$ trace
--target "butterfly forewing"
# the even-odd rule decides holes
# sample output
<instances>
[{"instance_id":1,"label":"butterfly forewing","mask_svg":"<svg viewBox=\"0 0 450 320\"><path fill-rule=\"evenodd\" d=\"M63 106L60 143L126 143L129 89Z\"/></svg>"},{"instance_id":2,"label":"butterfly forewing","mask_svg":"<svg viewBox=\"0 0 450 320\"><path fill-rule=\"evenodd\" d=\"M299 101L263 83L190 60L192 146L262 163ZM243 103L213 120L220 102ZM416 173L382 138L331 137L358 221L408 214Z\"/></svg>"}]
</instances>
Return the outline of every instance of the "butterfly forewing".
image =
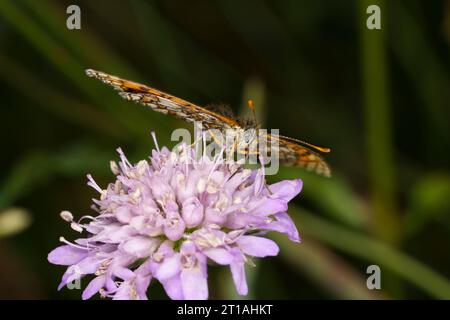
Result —
<instances>
[{"instance_id":1,"label":"butterfly forewing","mask_svg":"<svg viewBox=\"0 0 450 320\"><path fill-rule=\"evenodd\" d=\"M119 92L120 96L129 101L132 101L149 107L158 112L175 116L189 122L201 122L205 129L216 129L223 130L239 126L235 120L234 120L184 100L148 86L116 77L100 71L89 69L85 71L88 76L96 78L109 85Z\"/></svg>"}]
</instances>

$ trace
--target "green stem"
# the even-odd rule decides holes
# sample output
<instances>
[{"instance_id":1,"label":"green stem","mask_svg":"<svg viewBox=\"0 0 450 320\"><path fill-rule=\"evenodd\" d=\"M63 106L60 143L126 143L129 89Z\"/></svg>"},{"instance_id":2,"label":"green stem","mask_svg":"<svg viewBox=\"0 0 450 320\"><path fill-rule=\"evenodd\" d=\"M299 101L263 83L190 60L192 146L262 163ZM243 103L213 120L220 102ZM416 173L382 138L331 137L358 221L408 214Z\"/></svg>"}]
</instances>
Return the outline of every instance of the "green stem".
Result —
<instances>
[{"instance_id":1,"label":"green stem","mask_svg":"<svg viewBox=\"0 0 450 320\"><path fill-rule=\"evenodd\" d=\"M360 29L360 41L362 78L363 100L366 128L367 157L368 161L373 211L373 231L380 238L391 243L397 243L399 239L398 231L399 223L398 218L395 214L396 209L395 200L395 181L393 161L393 153L389 96L388 68L387 64L385 35L386 23L384 18L386 14L383 0L359 0L359 15L363 19L359 21ZM370 16L366 12L367 6L376 4L381 8L381 29L375 29L371 30L366 27L366 19Z\"/></svg>"}]
</instances>

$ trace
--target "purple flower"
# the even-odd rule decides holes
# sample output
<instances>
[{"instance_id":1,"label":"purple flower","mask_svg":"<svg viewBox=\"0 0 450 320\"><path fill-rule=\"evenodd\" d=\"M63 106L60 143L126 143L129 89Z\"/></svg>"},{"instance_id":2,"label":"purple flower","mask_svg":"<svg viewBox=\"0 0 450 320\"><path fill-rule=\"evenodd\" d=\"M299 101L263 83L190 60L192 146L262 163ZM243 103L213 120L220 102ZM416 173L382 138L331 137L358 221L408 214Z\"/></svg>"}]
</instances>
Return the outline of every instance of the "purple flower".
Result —
<instances>
[{"instance_id":1,"label":"purple flower","mask_svg":"<svg viewBox=\"0 0 450 320\"><path fill-rule=\"evenodd\" d=\"M207 263L229 266L238 294L247 295L245 267L250 257L277 256L279 249L276 243L264 237L265 231L277 231L285 234L293 241L300 242L297 229L287 213L288 202L301 191L302 181L298 179L283 181L270 185L265 184L264 169L250 170L220 156L212 160L205 156L196 160L194 148L184 145L171 152L166 148L154 150L149 160L143 160L134 165L129 162L121 150L119 163L111 162L111 169L117 179L103 190L88 174L88 184L101 194L92 207L96 215L85 215L75 222L71 213L65 210L60 214L76 232L85 232L87 236L70 242L61 237L63 244L48 254L48 261L54 264L68 266L58 289L87 275L93 276L81 295L83 299L88 299L97 293L104 297L116 299L147 299L147 288L153 279L161 283L171 299L208 299Z\"/></svg>"}]
</instances>

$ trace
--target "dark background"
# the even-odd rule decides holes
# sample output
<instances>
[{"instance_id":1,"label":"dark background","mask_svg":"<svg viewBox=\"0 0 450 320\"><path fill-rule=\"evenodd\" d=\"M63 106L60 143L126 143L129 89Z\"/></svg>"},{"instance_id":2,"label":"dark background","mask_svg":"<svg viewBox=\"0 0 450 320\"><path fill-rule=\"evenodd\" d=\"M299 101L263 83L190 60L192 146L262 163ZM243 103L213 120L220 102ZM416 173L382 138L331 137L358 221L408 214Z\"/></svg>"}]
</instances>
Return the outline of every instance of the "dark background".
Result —
<instances>
[{"instance_id":1,"label":"dark background","mask_svg":"<svg viewBox=\"0 0 450 320\"><path fill-rule=\"evenodd\" d=\"M145 158L153 147L149 131L156 130L160 145L173 145L169 138L173 129L190 125L121 100L112 90L85 76L84 69L93 68L145 83L201 105L213 102L226 102L238 113L246 112L245 99L254 98L260 121L268 128L279 128L282 134L332 148L333 152L325 157L334 171L331 180L315 176L301 169L283 168L271 181L299 177L304 180L304 189L289 208L305 242L293 245L282 236L275 236L281 247L280 256L261 260L249 272L250 298L399 299L430 298L450 298L450 245L449 88L450 1L309 1L305 0L263 1L196 0L186 1L20 1L0 0L0 298L80 298L80 290L55 291L64 269L47 263L47 253L58 245L60 235L72 240L76 235L59 216L60 210L69 209L78 217L90 213L90 200L96 193L86 186L86 174L91 173L102 186L114 179L109 170L109 160L118 158L114 150L120 145L133 161ZM212 267L209 281L212 298L237 298L227 269ZM381 6L382 30L368 30L366 9L371 3ZM366 267L373 264L381 267L381 290L367 290L366 285ZM68 30L66 9L72 3L81 7L81 30ZM159 284L152 284L149 298L165 298Z\"/></svg>"}]
</instances>

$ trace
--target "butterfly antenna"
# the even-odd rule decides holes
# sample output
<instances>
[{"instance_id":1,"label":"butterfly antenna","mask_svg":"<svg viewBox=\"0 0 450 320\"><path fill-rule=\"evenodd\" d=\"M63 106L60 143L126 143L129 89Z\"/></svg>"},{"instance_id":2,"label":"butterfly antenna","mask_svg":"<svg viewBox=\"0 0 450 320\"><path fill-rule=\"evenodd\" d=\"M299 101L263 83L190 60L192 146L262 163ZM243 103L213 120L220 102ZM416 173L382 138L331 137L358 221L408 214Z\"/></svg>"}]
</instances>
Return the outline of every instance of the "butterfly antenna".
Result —
<instances>
[{"instance_id":1,"label":"butterfly antenna","mask_svg":"<svg viewBox=\"0 0 450 320\"><path fill-rule=\"evenodd\" d=\"M248 100L248 106L250 110L251 110L253 115L253 119L255 123L256 126L259 127L258 121L257 121L255 108L253 100L249 99L251 100Z\"/></svg>"},{"instance_id":2,"label":"butterfly antenna","mask_svg":"<svg viewBox=\"0 0 450 320\"><path fill-rule=\"evenodd\" d=\"M328 153L331 152L331 149L326 147L322 147L314 145L305 141L293 138L280 135L277 136L280 138L284 138L284 139L296 142L311 148L324 153Z\"/></svg>"}]
</instances>

